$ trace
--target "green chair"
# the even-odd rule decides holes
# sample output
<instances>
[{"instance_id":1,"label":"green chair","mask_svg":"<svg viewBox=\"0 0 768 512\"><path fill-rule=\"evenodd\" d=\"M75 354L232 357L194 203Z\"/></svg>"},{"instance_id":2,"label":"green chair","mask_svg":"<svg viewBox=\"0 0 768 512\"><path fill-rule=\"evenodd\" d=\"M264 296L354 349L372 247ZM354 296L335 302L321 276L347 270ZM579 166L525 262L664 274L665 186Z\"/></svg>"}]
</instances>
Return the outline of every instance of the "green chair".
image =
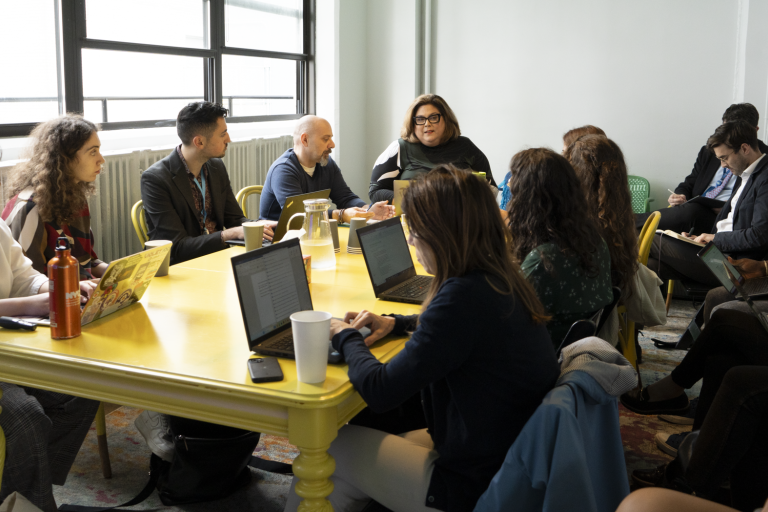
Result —
<instances>
[{"instance_id":1,"label":"green chair","mask_svg":"<svg viewBox=\"0 0 768 512\"><path fill-rule=\"evenodd\" d=\"M650 186L648 180L639 176L628 175L628 182L632 200L633 213L646 213L650 212L650 202L654 200L650 198Z\"/></svg>"}]
</instances>

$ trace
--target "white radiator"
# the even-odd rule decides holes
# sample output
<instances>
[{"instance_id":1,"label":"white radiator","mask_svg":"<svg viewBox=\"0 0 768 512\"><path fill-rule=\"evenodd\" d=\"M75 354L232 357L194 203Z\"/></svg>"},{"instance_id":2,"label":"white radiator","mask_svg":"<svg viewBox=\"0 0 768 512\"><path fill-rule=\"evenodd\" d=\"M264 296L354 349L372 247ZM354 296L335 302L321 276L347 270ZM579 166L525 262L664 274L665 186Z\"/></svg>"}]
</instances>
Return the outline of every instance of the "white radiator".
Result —
<instances>
[{"instance_id":1,"label":"white radiator","mask_svg":"<svg viewBox=\"0 0 768 512\"><path fill-rule=\"evenodd\" d=\"M172 148L135 151L129 153L105 156L104 171L96 181L96 192L89 200L92 228L96 238L95 250L101 259L109 261L143 250L134 230L130 214L132 206L141 199L140 173L169 154ZM275 138L264 138L230 143L224 161L230 177L233 193L246 186L263 184L270 165L284 152L294 144L291 135ZM7 174L13 162L1 162L0 167L0 196L4 205L7 200ZM249 218L258 218L258 195L252 195L247 206Z\"/></svg>"}]
</instances>

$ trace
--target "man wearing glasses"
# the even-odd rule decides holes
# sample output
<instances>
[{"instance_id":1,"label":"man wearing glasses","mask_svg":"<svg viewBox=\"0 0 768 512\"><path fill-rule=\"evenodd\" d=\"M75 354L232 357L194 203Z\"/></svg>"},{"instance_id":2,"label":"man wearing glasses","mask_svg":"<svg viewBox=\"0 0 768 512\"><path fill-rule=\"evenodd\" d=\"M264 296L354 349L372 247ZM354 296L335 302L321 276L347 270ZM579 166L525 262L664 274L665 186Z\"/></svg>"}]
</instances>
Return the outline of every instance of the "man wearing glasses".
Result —
<instances>
[{"instance_id":1,"label":"man wearing glasses","mask_svg":"<svg viewBox=\"0 0 768 512\"><path fill-rule=\"evenodd\" d=\"M268 172L260 200L260 218L277 222L287 198L302 194L330 189L330 199L339 209L332 212L333 219L347 223L352 217L371 212L367 216L379 220L387 219L394 215L394 207L387 205L386 201L374 203L369 208L363 200L353 193L346 183L338 166L330 156L335 145L331 126L326 120L312 115L306 115L299 120L294 130L294 148L289 149L274 162Z\"/></svg>"},{"instance_id":2,"label":"man wearing glasses","mask_svg":"<svg viewBox=\"0 0 768 512\"><path fill-rule=\"evenodd\" d=\"M707 147L723 165L730 170L736 178L730 200L726 202L717 217L713 232L691 236L684 231L682 235L702 245L712 241L723 253L735 259L749 258L755 260L768 260L768 170L768 162L759 146L755 127L743 120L723 123L708 140ZM721 284L696 255L701 247L674 238L657 234L652 245L648 267L657 272L662 279L683 279L715 287Z\"/></svg>"},{"instance_id":3,"label":"man wearing glasses","mask_svg":"<svg viewBox=\"0 0 768 512\"><path fill-rule=\"evenodd\" d=\"M668 202L672 207L659 209L661 216L658 229L674 231L678 233L687 232L703 233L711 230L720 209L697 203L685 203L690 199L701 196L723 202L729 201L736 177L727 166L718 160L710 149L706 145L701 148L691 173L676 188L669 197ZM731 104L722 115L722 123L740 120L747 122L758 130L759 115L757 109L749 103ZM641 230L650 213L636 214L636 229ZM763 153L768 152L768 146L758 139L759 150Z\"/></svg>"}]
</instances>

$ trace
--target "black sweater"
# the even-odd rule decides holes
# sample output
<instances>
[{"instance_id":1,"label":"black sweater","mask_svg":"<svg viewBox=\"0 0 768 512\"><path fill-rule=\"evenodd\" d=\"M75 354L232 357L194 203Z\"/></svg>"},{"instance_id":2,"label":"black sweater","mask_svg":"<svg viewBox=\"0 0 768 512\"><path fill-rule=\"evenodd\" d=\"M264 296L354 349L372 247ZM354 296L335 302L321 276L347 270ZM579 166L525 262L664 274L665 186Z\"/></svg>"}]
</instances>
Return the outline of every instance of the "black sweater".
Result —
<instances>
[{"instance_id":1,"label":"black sweater","mask_svg":"<svg viewBox=\"0 0 768 512\"><path fill-rule=\"evenodd\" d=\"M519 299L495 292L482 272L473 272L464 276L446 280L416 324L417 317L396 316L395 335L415 329L403 350L387 364L382 364L369 352L358 330L346 329L333 337L333 347L342 351L349 365L349 378L373 412L382 412L394 408L420 390L429 431L439 454L424 505L449 512L471 511L501 465L510 447L547 392L554 386L560 371L548 333L544 325L535 325Z\"/></svg>"}]
</instances>

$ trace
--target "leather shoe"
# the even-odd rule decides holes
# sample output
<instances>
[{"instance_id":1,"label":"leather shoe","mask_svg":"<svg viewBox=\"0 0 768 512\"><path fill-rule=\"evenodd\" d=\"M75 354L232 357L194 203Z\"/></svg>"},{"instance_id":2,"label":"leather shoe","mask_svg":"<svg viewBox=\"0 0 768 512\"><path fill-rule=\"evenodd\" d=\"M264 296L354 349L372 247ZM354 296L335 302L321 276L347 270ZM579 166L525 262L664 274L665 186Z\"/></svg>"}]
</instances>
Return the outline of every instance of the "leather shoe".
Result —
<instances>
[{"instance_id":1,"label":"leather shoe","mask_svg":"<svg viewBox=\"0 0 768 512\"><path fill-rule=\"evenodd\" d=\"M636 394L630 392L623 394L620 398L621 403L628 409L636 413L645 415L658 414L683 414L689 410L689 401L685 393L673 398L665 400L651 402L647 389L643 387L640 392Z\"/></svg>"},{"instance_id":2,"label":"leather shoe","mask_svg":"<svg viewBox=\"0 0 768 512\"><path fill-rule=\"evenodd\" d=\"M653 469L643 470L638 469L633 471L631 477L634 484L639 487L656 487L663 486L665 482L665 479L667 464L665 463Z\"/></svg>"}]
</instances>

